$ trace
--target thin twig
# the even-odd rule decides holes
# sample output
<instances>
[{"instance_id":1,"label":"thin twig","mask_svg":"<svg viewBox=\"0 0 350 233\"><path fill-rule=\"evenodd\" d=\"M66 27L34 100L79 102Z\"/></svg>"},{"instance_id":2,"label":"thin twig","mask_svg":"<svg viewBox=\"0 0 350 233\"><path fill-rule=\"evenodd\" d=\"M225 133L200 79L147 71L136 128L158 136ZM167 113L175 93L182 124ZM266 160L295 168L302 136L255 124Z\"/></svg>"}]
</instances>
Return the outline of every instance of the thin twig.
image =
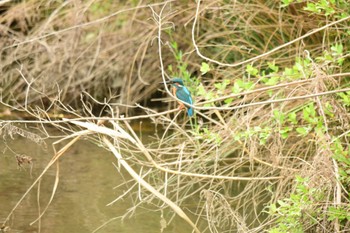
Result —
<instances>
[{"instance_id":1,"label":"thin twig","mask_svg":"<svg viewBox=\"0 0 350 233\"><path fill-rule=\"evenodd\" d=\"M206 60L214 63L221 66L231 67L235 67L243 65L254 61L267 56L281 49L301 40L314 34L318 32L326 29L332 26L348 20L350 19L350 16L341 19L325 25L319 28L313 30L293 40L281 45L274 48L267 52L261 54L252 58L239 62L231 64L227 63L223 63L205 56L201 53L199 48L196 42L195 35L195 30L199 16L199 11L201 0L197 0L197 6L193 24L192 29L192 41L193 45L195 48L197 55Z\"/></svg>"}]
</instances>

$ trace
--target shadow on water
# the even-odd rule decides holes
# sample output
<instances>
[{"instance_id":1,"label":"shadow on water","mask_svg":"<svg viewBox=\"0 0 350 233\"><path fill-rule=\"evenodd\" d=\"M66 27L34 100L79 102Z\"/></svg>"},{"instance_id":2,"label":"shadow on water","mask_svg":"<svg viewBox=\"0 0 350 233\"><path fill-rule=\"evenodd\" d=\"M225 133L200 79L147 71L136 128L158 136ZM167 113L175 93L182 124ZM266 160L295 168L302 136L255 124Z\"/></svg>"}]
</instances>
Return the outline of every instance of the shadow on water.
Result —
<instances>
[{"instance_id":1,"label":"shadow on water","mask_svg":"<svg viewBox=\"0 0 350 233\"><path fill-rule=\"evenodd\" d=\"M126 172L120 174L112 163L118 163L112 154L88 141L81 140L72 147L60 160L59 166L60 170L58 187L54 198L46 213L41 220L41 232L60 233L65 232L84 233L93 231L103 224L112 219L123 215L129 208L133 207L133 199L138 197L125 196L124 199L110 206L106 206L129 188L125 185L115 188L124 182L123 176L127 176ZM26 139L18 137L13 140L9 138L0 142L1 153L0 158L0 201L1 205L0 218L0 224L4 221L11 210L48 163L52 156L51 142L47 142L48 149L43 149L38 145ZM160 220L161 220L160 212L151 212L148 207L138 208L135 215L123 221L119 218L112 221L97 232L107 233L112 232L129 233L148 233L161 232ZM38 217L37 188L34 188L18 207L8 223L11 232L39 232L39 223L29 224ZM41 181L40 198L40 207L42 211L50 198L55 178L56 166L52 166ZM191 232L191 227L177 216L163 232ZM20 168L17 164L16 154L29 156L33 158L32 172L29 163Z\"/></svg>"}]
</instances>

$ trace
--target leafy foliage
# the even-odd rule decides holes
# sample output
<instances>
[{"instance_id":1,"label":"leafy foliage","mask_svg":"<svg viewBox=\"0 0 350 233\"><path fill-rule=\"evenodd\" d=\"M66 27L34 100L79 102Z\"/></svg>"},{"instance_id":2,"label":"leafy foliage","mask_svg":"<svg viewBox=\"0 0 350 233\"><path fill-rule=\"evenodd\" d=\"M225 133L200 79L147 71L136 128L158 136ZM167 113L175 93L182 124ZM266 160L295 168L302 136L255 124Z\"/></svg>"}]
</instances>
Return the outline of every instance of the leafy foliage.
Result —
<instances>
[{"instance_id":1,"label":"leafy foliage","mask_svg":"<svg viewBox=\"0 0 350 233\"><path fill-rule=\"evenodd\" d=\"M282 200L278 200L276 204L272 203L269 207L269 214L275 216L277 219L277 226L272 228L267 232L272 233L282 233L286 232L295 233L304 233L306 228L302 224L307 220L312 222L321 216L319 216L320 211L313 207L314 204L317 200L318 193L322 191L312 188L310 188L308 184L308 179L300 176L296 176L295 180L296 184L296 188L294 192L290 194L290 198L285 198Z\"/></svg>"}]
</instances>

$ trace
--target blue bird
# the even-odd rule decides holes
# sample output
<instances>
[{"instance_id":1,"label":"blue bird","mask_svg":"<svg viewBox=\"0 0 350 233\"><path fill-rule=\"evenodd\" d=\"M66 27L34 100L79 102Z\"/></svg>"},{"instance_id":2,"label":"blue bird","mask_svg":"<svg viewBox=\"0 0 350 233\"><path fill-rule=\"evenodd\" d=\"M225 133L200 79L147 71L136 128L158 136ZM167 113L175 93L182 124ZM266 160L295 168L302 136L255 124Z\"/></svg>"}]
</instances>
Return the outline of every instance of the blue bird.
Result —
<instances>
[{"instance_id":1,"label":"blue bird","mask_svg":"<svg viewBox=\"0 0 350 233\"><path fill-rule=\"evenodd\" d=\"M182 101L191 105L193 105L193 100L191 96L191 94L188 89L184 86L183 81L181 78L174 78L171 80L166 82L169 83L172 85L172 91L174 96L175 96ZM192 107L188 106L185 106L183 102L178 101L179 105L179 110L181 110L185 108L187 108L187 112L189 117L193 116L194 111Z\"/></svg>"}]
</instances>

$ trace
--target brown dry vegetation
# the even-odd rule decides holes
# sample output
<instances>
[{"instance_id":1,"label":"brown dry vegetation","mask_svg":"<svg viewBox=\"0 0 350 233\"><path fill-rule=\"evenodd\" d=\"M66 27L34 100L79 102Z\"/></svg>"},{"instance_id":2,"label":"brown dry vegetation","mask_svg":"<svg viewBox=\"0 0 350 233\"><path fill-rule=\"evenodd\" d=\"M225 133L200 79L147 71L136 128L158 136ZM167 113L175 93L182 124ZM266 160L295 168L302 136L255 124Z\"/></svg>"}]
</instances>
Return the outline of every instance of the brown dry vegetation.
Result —
<instances>
[{"instance_id":1,"label":"brown dry vegetation","mask_svg":"<svg viewBox=\"0 0 350 233\"><path fill-rule=\"evenodd\" d=\"M16 4L8 3L2 6L3 10L1 17L1 44L2 98L3 102L16 106L21 105L26 99L29 106L38 105L42 107L48 107L52 101L59 99L63 104L81 108L81 96L83 92L87 92L98 100L106 100L114 103L129 104L146 100L154 93L159 86L160 75L157 47L153 46L157 32L157 26L152 19L151 8L144 4L138 8L138 4L129 2L125 4L112 1L88 1L83 4L79 1L22 1ZM179 18L185 19L183 10L171 16L175 22ZM31 91L25 92L30 82ZM160 4L156 4L153 8L158 9ZM172 10L178 8L174 4Z\"/></svg>"},{"instance_id":2,"label":"brown dry vegetation","mask_svg":"<svg viewBox=\"0 0 350 233\"><path fill-rule=\"evenodd\" d=\"M1 23L1 95L3 105L12 110L23 111L70 134L85 129L90 129L90 139L102 144L109 150L113 151L107 137L112 137L119 152L113 152L120 161L124 161L117 153L130 155L124 168L147 171L142 183L147 191L142 202L136 204L135 209L142 203L152 202L160 208L170 208L201 232L260 232L297 222L304 232L337 232L349 230L349 222L340 218L329 220L331 206L349 208L349 180L340 178L340 170L347 170L349 119L349 106L335 93L349 91L348 79L349 19L342 20L335 15L311 14L303 9L307 3L294 3L281 9L279 1L205 1L200 4L190 1L177 1L162 3L130 1L32 1L2 4ZM159 87L163 71L170 76L184 73L183 68L192 76L187 81L194 95L197 115L190 120L178 114L157 113L151 105L142 107L136 103L149 101ZM152 143L145 145L140 142L127 121L147 118L164 129L162 135L156 135ZM52 121L50 113L72 114L81 120L97 119L92 112L105 106L106 113L115 119L102 118L111 121L115 131L121 134L113 134L103 126L64 120ZM343 44L342 64L325 59L325 51L330 51L335 44ZM281 214L267 213L269 204L282 203L277 200L283 200L291 208ZM192 201L197 200L193 209L195 217L190 221L182 211L184 203ZM234 93L232 89L239 78L255 87ZM125 112L125 107L139 109L140 116L121 118L119 112ZM207 61L211 67L210 73L200 74L201 61ZM287 200L293 194L309 200L303 203ZM303 208L299 217L292 216L293 208L300 203ZM281 77L274 85L267 85L265 80L277 75ZM175 41L182 52L181 60L175 58L178 53L171 45ZM292 69L298 63L302 68L293 70L299 75L288 75L286 69ZM338 14L347 13L347 9L334 6ZM259 73L247 72L247 65L252 65ZM343 163L336 159L337 153L345 154ZM220 89L216 84L221 84L228 79L227 88ZM296 175L308 178L306 182L296 181ZM64 154L64 150L53 157L53 163ZM269 62L280 68L272 73ZM294 113L296 122L288 121L290 113ZM298 185L304 185L306 190L303 194ZM291 214L290 219L282 215L287 213ZM334 146L338 141L342 149ZM67 127L67 122L76 125ZM173 71L166 68L171 64ZM303 134L303 129L311 130ZM197 24L192 28L195 18Z\"/></svg>"}]
</instances>

